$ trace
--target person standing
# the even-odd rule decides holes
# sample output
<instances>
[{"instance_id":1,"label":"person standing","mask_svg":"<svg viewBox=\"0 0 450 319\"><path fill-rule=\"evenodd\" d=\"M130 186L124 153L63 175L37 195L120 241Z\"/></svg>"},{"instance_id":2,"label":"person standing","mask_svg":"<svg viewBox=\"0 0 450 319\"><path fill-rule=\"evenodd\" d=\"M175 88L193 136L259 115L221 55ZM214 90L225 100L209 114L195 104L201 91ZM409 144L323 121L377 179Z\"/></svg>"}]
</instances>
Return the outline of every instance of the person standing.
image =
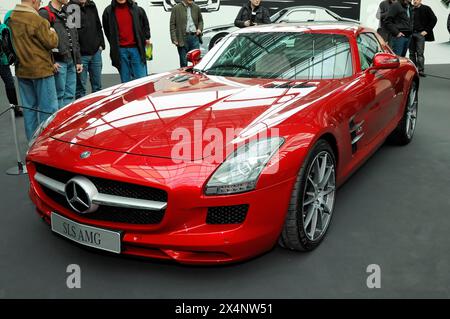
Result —
<instances>
[{"instance_id":1,"label":"person standing","mask_svg":"<svg viewBox=\"0 0 450 319\"><path fill-rule=\"evenodd\" d=\"M77 30L75 26L68 23L69 13L65 10L69 0L50 0L48 6L40 9L39 13L43 18L47 19L57 32L59 40L57 49L53 50L53 55L55 62L54 66L55 70L55 81L58 99L59 109L71 103L75 100L77 74L82 72L81 56L80 53Z\"/></svg>"},{"instance_id":2,"label":"person standing","mask_svg":"<svg viewBox=\"0 0 450 319\"><path fill-rule=\"evenodd\" d=\"M385 24L390 33L392 37L392 48L395 54L400 56L405 57L408 49L410 41L413 31L413 10L411 5L410 0L398 0L396 3L392 4L389 10L387 15Z\"/></svg>"},{"instance_id":3,"label":"person standing","mask_svg":"<svg viewBox=\"0 0 450 319\"><path fill-rule=\"evenodd\" d=\"M30 140L34 132L40 123L44 121L53 113L58 109L58 103L55 85L53 61L51 50L58 46L58 37L55 31L50 25L48 21L39 16L38 11L41 0L21 0L21 3L16 5L11 14L9 25L12 32L12 36L18 61L15 66L15 70L19 85L19 92L22 105L27 108L23 110L26 138ZM46 112L44 113L39 113L28 108Z\"/></svg>"},{"instance_id":4,"label":"person standing","mask_svg":"<svg viewBox=\"0 0 450 319\"><path fill-rule=\"evenodd\" d=\"M269 10L261 5L261 0L251 0L244 4L241 8L236 18L234 23L236 27L242 28L260 24L271 24Z\"/></svg>"},{"instance_id":5,"label":"person standing","mask_svg":"<svg viewBox=\"0 0 450 319\"><path fill-rule=\"evenodd\" d=\"M83 67L83 71L77 75L76 96L77 99L86 95L88 78L88 73L90 81L92 93L102 90L101 72L102 74L102 52L105 48L105 42L101 23L96 5L93 0L71 0L69 5L75 5L79 6L80 18L80 24L78 30L78 36L80 48L81 60Z\"/></svg>"},{"instance_id":6,"label":"person standing","mask_svg":"<svg viewBox=\"0 0 450 319\"><path fill-rule=\"evenodd\" d=\"M118 69L122 83L147 76L145 46L151 44L151 37L149 24L147 16L144 10L137 5L133 0L112 0L110 5L104 10L102 18L104 31L110 45L110 56L112 61L112 65Z\"/></svg>"},{"instance_id":7,"label":"person standing","mask_svg":"<svg viewBox=\"0 0 450 319\"><path fill-rule=\"evenodd\" d=\"M385 21L390 8L394 2L398 1L396 0L383 0L380 4L377 12L376 17L380 20L379 25L377 32L382 36L386 43L390 44L391 42L392 37L390 33L386 27L386 21Z\"/></svg>"},{"instance_id":8,"label":"person standing","mask_svg":"<svg viewBox=\"0 0 450 319\"><path fill-rule=\"evenodd\" d=\"M425 65L424 51L425 49L425 41L430 42L435 41L433 30L437 22L437 18L432 10L429 6L422 4L422 0L414 0L413 4L414 6L414 15L413 32L409 48L410 58L418 68L419 74L420 76L425 77L426 75L424 71Z\"/></svg>"},{"instance_id":9,"label":"person standing","mask_svg":"<svg viewBox=\"0 0 450 319\"><path fill-rule=\"evenodd\" d=\"M189 51L200 48L201 36L203 29L203 18L199 6L195 4L193 0L183 0L172 8L170 20L170 34L172 43L177 47L179 56L180 67L187 67L187 60L186 55Z\"/></svg>"}]
</instances>

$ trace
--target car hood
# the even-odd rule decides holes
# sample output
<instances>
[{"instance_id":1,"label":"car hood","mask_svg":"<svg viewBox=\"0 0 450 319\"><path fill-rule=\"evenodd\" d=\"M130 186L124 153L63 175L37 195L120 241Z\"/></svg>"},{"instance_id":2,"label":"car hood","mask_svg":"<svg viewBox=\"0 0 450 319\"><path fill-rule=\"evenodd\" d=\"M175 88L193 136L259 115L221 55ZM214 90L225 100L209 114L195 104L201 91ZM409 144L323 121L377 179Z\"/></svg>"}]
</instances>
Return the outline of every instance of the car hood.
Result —
<instances>
[{"instance_id":1,"label":"car hood","mask_svg":"<svg viewBox=\"0 0 450 319\"><path fill-rule=\"evenodd\" d=\"M224 138L215 140L223 146L240 139L252 136L262 130L276 126L293 115L303 110L329 92L334 81L306 82L301 80L296 82L194 75L184 71L179 71L141 79L111 88L86 97L60 111L49 129L51 137L60 141L101 149L140 155L170 158L178 157L185 160L196 160L206 157L198 148L203 149L210 143L213 137L221 134ZM175 146L188 146L193 152L181 152L174 155L173 151ZM239 134L232 135L233 130Z\"/></svg>"}]
</instances>

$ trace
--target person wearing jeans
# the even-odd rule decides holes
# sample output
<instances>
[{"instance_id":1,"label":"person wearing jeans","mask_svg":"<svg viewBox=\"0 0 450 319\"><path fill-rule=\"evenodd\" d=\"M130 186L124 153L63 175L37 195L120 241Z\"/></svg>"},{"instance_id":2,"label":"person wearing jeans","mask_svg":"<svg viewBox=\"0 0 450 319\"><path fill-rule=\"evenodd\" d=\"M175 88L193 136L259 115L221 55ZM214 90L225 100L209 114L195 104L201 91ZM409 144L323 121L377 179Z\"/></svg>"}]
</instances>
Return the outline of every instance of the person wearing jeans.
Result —
<instances>
[{"instance_id":1,"label":"person wearing jeans","mask_svg":"<svg viewBox=\"0 0 450 319\"><path fill-rule=\"evenodd\" d=\"M385 26L392 36L392 48L395 54L400 56L405 57L408 49L410 41L413 31L413 12L412 7L409 0L398 0L397 2L393 3L389 9L385 22Z\"/></svg>"},{"instance_id":2,"label":"person wearing jeans","mask_svg":"<svg viewBox=\"0 0 450 319\"><path fill-rule=\"evenodd\" d=\"M58 36L58 48L53 51L55 75L55 82L58 99L59 109L71 103L75 100L77 74L82 72L81 56L80 51L77 31L74 19L70 17L67 8L68 0L51 0L47 7L41 8L38 13L43 17L48 20L55 29Z\"/></svg>"},{"instance_id":3,"label":"person wearing jeans","mask_svg":"<svg viewBox=\"0 0 450 319\"><path fill-rule=\"evenodd\" d=\"M58 104L53 73L54 71L51 50L57 47L58 43L58 37L54 29L51 28L49 22L38 15L37 11L41 2L40 0L23 0L13 9L9 23L12 33L12 37L17 57L20 63L16 64L15 69L19 84L19 91L22 104L25 107L23 111L26 137L30 140L39 123L46 120L53 113L58 109Z\"/></svg>"},{"instance_id":4,"label":"person wearing jeans","mask_svg":"<svg viewBox=\"0 0 450 319\"><path fill-rule=\"evenodd\" d=\"M112 61L112 65L119 70L122 83L143 77L147 75L146 56L145 49L147 45L151 44L149 22L146 14L144 10L136 4L134 0L112 0L110 5L106 8L102 16L104 31L110 45L110 56Z\"/></svg>"},{"instance_id":5,"label":"person wearing jeans","mask_svg":"<svg viewBox=\"0 0 450 319\"><path fill-rule=\"evenodd\" d=\"M93 93L102 89L101 75L102 71L102 52L105 48L105 43L103 34L103 30L96 5L93 0L71 0L70 5L78 6L81 18L80 19L80 24L78 27L78 36L81 56L81 60L83 67L83 71L77 76L76 99L86 95L89 76L92 91Z\"/></svg>"},{"instance_id":6,"label":"person wearing jeans","mask_svg":"<svg viewBox=\"0 0 450 319\"><path fill-rule=\"evenodd\" d=\"M422 0L413 0L414 10L414 14L413 33L409 47L410 58L417 67L419 72L419 76L425 77L425 60L424 56L425 44L426 41L435 41L433 30L437 22L437 18L430 7L422 4Z\"/></svg>"},{"instance_id":7,"label":"person wearing jeans","mask_svg":"<svg viewBox=\"0 0 450 319\"><path fill-rule=\"evenodd\" d=\"M201 35L203 30L203 18L199 7L195 4L193 0L183 0L172 8L170 20L170 29L171 41L177 48L179 56L180 67L187 67L187 61L186 54L191 50L200 48Z\"/></svg>"}]
</instances>

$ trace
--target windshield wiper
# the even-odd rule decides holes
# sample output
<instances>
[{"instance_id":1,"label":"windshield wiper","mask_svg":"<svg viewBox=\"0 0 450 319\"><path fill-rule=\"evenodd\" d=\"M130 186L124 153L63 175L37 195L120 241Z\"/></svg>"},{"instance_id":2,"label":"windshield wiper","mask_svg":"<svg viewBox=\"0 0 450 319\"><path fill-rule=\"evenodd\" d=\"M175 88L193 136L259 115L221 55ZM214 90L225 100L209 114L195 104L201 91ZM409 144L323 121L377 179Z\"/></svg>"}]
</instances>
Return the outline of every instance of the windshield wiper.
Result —
<instances>
[{"instance_id":1,"label":"windshield wiper","mask_svg":"<svg viewBox=\"0 0 450 319\"><path fill-rule=\"evenodd\" d=\"M250 71L249 67L242 65L229 63L225 63L223 64L213 65L213 66L207 69L201 71L206 74L208 74L209 71L212 70L220 68L234 68L243 69L250 73Z\"/></svg>"}]
</instances>

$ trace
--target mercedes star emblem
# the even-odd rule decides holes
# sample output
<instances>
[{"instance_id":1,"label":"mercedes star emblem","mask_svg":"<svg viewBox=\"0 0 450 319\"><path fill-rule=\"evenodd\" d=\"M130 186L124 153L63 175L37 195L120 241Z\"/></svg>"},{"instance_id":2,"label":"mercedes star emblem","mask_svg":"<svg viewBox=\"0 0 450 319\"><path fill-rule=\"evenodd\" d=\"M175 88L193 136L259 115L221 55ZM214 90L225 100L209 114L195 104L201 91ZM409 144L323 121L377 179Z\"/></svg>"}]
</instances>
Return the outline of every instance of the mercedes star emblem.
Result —
<instances>
[{"instance_id":1,"label":"mercedes star emblem","mask_svg":"<svg viewBox=\"0 0 450 319\"><path fill-rule=\"evenodd\" d=\"M65 186L65 193L67 201L72 209L73 209L77 212L82 214L94 212L98 209L98 205L93 203L93 200L98 193L98 192L95 186L88 178L81 176L76 176L67 182Z\"/></svg>"}]
</instances>

